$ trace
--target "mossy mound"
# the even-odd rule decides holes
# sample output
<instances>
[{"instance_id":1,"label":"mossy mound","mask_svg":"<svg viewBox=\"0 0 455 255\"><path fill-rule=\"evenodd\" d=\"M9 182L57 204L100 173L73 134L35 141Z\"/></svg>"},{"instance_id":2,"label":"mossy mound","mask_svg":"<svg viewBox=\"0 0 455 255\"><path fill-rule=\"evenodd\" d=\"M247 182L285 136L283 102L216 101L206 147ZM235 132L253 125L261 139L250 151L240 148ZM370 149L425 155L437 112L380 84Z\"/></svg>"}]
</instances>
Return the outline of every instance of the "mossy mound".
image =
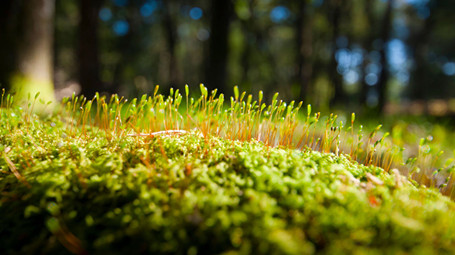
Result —
<instances>
[{"instance_id":1,"label":"mossy mound","mask_svg":"<svg viewBox=\"0 0 455 255\"><path fill-rule=\"evenodd\" d=\"M384 172L381 168L361 166L344 157L316 152L267 147L258 141L242 142L226 140L214 137L205 138L195 133L144 138L140 137L112 136L95 128L87 128L79 136L69 137L66 126L54 118L43 121L34 120L25 127L20 120L11 120L0 129L2 149L0 180L0 246L5 254L66 254L70 252L80 254L139 254L143 253L208 254L224 253L233 254L371 254L399 253L436 254L455 252L455 203L434 190L416 186L401 176Z\"/></svg>"}]
</instances>

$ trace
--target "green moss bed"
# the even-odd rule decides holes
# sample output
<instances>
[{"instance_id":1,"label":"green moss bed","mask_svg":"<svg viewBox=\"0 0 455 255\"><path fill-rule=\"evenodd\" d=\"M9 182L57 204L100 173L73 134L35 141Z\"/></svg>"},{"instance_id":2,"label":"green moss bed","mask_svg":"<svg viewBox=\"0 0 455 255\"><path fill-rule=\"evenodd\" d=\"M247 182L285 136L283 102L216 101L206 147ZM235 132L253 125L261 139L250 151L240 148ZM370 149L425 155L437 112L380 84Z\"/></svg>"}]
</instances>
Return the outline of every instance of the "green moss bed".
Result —
<instances>
[{"instance_id":1,"label":"green moss bed","mask_svg":"<svg viewBox=\"0 0 455 255\"><path fill-rule=\"evenodd\" d=\"M448 254L455 253L455 204L436 190L418 186L400 175L389 173L377 167L360 165L343 156L318 152L268 147L257 141L240 142L213 137L204 137L196 133L162 135L154 137L129 137L125 135L113 135L96 128L88 128L81 132L69 132L69 126L56 118L25 120L10 118L6 120L3 114L0 132L1 151L0 166L0 246L3 254L298 254Z\"/></svg>"}]
</instances>

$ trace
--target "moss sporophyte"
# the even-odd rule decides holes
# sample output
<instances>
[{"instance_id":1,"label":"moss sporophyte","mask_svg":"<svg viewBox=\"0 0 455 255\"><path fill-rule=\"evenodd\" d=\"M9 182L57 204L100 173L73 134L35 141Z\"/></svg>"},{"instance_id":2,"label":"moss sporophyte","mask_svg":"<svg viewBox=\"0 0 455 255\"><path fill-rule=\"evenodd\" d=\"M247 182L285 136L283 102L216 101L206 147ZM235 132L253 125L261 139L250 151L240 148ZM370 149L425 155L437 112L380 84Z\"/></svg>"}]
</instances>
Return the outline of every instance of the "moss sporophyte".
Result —
<instances>
[{"instance_id":1,"label":"moss sporophyte","mask_svg":"<svg viewBox=\"0 0 455 255\"><path fill-rule=\"evenodd\" d=\"M160 95L156 87L154 94L131 100L116 96L108 98L97 95L92 100L75 96L63 100L62 106L51 115L40 117L31 109L35 103L14 104L13 96L2 93L0 140L2 156L0 160L0 244L4 254L59 253L90 254L160 253L197 254L229 253L254 254L294 254L415 253L434 254L455 252L454 214L455 204L447 195L452 191L452 163L448 160L439 167L440 153L433 153L431 139L423 140L418 147L418 154L406 160L399 146L392 143L396 136L381 132L379 127L367 134L362 127L356 127L354 113L347 128L337 115L322 116L307 106L306 114L299 114L302 103L280 101L277 93L270 104L264 103L262 91L257 99L236 90L226 106L223 95L208 91L201 85L201 97L191 98L189 88L185 86L185 98L173 89L168 96ZM435 169L445 182L441 187L429 188L435 174L425 169Z\"/></svg>"}]
</instances>

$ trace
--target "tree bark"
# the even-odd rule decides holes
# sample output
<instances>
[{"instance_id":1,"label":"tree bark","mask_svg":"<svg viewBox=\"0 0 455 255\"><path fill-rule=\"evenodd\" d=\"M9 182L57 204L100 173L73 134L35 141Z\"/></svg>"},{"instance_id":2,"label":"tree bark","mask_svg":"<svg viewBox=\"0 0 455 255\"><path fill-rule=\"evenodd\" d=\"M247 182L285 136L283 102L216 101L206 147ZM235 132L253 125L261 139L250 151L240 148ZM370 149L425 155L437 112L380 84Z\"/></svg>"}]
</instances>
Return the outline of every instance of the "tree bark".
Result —
<instances>
[{"instance_id":1,"label":"tree bark","mask_svg":"<svg viewBox=\"0 0 455 255\"><path fill-rule=\"evenodd\" d=\"M210 31L209 48L206 72L206 85L209 90L217 88L222 91L226 91L227 69L227 64L229 47L228 45L230 21L232 16L233 9L231 0L218 0L212 1L211 12Z\"/></svg>"},{"instance_id":2,"label":"tree bark","mask_svg":"<svg viewBox=\"0 0 455 255\"><path fill-rule=\"evenodd\" d=\"M18 44L18 69L17 73L13 75L11 83L13 88L18 98L26 98L29 94L33 97L38 92L40 92L40 98L46 101L55 101L53 82L53 67L52 63L53 55L52 49L53 39L53 26L54 10L55 4L54 0L30 0L22 4L22 22L20 28L21 33L20 37L21 39Z\"/></svg>"},{"instance_id":3,"label":"tree bark","mask_svg":"<svg viewBox=\"0 0 455 255\"><path fill-rule=\"evenodd\" d=\"M100 63L99 56L98 33L98 28L99 20L98 16L103 0L79 0L79 10L80 14L79 27L78 48L79 64L78 62L79 72L79 80L81 88L81 93L87 97L93 97L97 91L104 90L104 88L100 79Z\"/></svg>"}]
</instances>

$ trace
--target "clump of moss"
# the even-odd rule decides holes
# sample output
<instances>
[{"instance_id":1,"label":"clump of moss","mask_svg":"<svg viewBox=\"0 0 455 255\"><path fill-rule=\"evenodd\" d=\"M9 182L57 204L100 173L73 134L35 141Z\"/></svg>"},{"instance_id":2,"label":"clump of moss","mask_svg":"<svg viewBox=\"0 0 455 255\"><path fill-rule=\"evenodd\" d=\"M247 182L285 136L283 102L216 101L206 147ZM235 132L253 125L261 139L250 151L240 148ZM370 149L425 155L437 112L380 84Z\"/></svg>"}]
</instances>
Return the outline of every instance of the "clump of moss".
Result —
<instances>
[{"instance_id":1,"label":"clump of moss","mask_svg":"<svg viewBox=\"0 0 455 255\"><path fill-rule=\"evenodd\" d=\"M116 96L108 100L98 95L92 100L74 96L64 101L65 108L48 117L39 117L33 113L34 101L22 108L14 106L9 95L0 103L0 193L0 245L5 254L57 254L70 252L76 254L113 254L138 253L209 254L216 253L237 254L275 254L455 253L454 213L455 203L434 189L424 187L392 170L378 167L372 162L391 159L385 153L382 158L372 152L379 146L386 145L384 139L375 137L377 129L366 139L365 166L354 161L361 153L362 134L352 135L351 153L343 154L340 150L340 137L343 124L336 125L333 114L326 119L326 128L318 138L316 124L320 117L319 112L313 116L309 106L303 126L298 123L297 112L301 105L287 104L274 98L270 106L263 105L261 93L257 102L236 91L229 108L224 108L222 94L215 99L216 91L210 94L201 86L202 97L197 100L187 98L186 106L180 107L182 96L173 90L167 99L158 94L129 102ZM354 134L353 115L350 129L345 132ZM294 134L297 127L306 132L298 135Z\"/></svg>"},{"instance_id":2,"label":"clump of moss","mask_svg":"<svg viewBox=\"0 0 455 255\"><path fill-rule=\"evenodd\" d=\"M83 133L78 125L71 132L61 115L46 119L30 118L26 124L18 112L10 111L7 121L2 115L1 141L2 151L0 181L1 200L0 205L0 245L5 253L48 253L57 254L69 251L76 254L172 253L187 254L207 253L252 254L307 254L398 253L450 253L455 251L454 213L455 204L436 190L420 187L398 174L390 174L375 166L364 166L349 160L348 156L313 151L270 147L259 141L237 141L211 136L204 136L195 131L151 137L112 136L104 130L94 127L85 127ZM70 136L76 130L81 132L79 136Z\"/></svg>"}]
</instances>

